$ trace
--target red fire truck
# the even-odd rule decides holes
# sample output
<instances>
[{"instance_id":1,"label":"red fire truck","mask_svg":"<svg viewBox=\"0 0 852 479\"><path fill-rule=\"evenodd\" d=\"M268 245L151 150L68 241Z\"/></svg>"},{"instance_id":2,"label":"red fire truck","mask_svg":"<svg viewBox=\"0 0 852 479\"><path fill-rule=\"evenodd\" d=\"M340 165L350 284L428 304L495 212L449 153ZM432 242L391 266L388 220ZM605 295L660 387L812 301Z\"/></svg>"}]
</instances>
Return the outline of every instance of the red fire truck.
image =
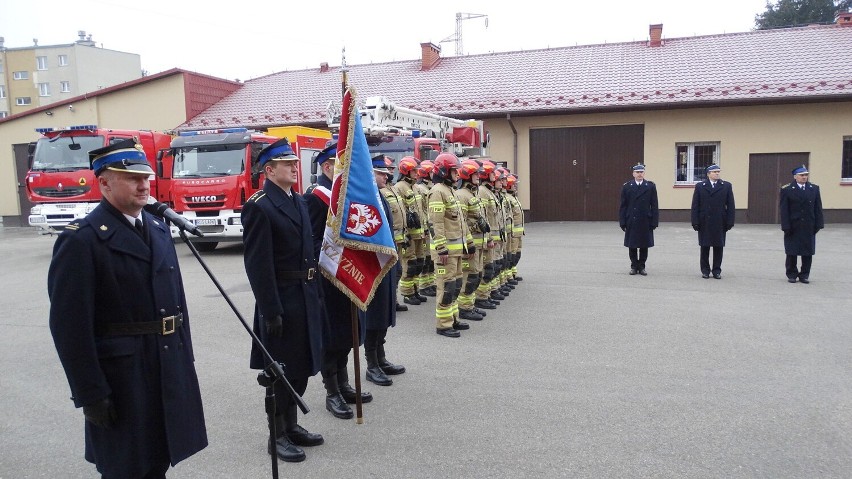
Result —
<instances>
[{"instance_id":1,"label":"red fire truck","mask_svg":"<svg viewBox=\"0 0 852 479\"><path fill-rule=\"evenodd\" d=\"M58 130L50 128L40 128L35 131L43 135L35 143L30 169L26 178L26 187L29 200L36 204L30 211L29 224L38 228L42 234L52 234L64 228L69 222L86 216L101 201L101 195L90 166L88 152L134 136L142 146L153 168L158 150L168 147L172 137L164 133L144 130L120 130L99 128L95 125L80 125ZM151 184L151 195L161 201L167 198L168 182L153 178Z\"/></svg>"},{"instance_id":2,"label":"red fire truck","mask_svg":"<svg viewBox=\"0 0 852 479\"><path fill-rule=\"evenodd\" d=\"M191 239L200 251L212 251L221 242L242 241L241 208L249 197L262 187L264 178L261 169L257 164L258 153L266 146L277 141L281 137L241 128L227 128L210 130L182 131L172 141L170 147L159 155L160 168L158 174L171 184L168 202L174 210L196 224L205 236ZM300 135L293 139L288 138L295 152L306 164L314 152L323 148L326 139ZM172 227L172 237L179 237L179 229ZM297 191L302 192L302 185L300 181L295 187Z\"/></svg>"}]
</instances>

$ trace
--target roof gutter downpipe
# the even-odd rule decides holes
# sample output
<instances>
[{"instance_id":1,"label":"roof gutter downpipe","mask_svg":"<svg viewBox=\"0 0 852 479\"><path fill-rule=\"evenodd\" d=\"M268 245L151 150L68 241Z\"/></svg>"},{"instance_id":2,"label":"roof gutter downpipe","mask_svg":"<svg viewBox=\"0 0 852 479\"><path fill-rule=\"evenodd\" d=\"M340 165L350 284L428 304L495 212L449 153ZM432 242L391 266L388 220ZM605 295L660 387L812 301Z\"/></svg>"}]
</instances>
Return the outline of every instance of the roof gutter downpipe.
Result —
<instances>
[{"instance_id":1,"label":"roof gutter downpipe","mask_svg":"<svg viewBox=\"0 0 852 479\"><path fill-rule=\"evenodd\" d=\"M511 114L507 113L506 118L509 125L513 133L513 155L512 166L511 171L517 175L518 153L518 134L517 130L514 125L511 118Z\"/></svg>"}]
</instances>

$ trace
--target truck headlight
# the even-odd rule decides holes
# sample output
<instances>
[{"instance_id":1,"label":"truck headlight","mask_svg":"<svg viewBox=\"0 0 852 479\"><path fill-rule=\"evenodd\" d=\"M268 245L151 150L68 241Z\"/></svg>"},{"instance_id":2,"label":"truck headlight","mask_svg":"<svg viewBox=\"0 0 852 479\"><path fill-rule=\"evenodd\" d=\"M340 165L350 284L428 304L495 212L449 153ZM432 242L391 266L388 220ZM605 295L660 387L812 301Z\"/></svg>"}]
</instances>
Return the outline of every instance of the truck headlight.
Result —
<instances>
[{"instance_id":1,"label":"truck headlight","mask_svg":"<svg viewBox=\"0 0 852 479\"><path fill-rule=\"evenodd\" d=\"M241 225L241 218L239 217L232 217L228 219L228 224L231 225Z\"/></svg>"},{"instance_id":2,"label":"truck headlight","mask_svg":"<svg viewBox=\"0 0 852 479\"><path fill-rule=\"evenodd\" d=\"M30 213L33 215L40 215L42 211L42 205L36 205L32 207Z\"/></svg>"}]
</instances>

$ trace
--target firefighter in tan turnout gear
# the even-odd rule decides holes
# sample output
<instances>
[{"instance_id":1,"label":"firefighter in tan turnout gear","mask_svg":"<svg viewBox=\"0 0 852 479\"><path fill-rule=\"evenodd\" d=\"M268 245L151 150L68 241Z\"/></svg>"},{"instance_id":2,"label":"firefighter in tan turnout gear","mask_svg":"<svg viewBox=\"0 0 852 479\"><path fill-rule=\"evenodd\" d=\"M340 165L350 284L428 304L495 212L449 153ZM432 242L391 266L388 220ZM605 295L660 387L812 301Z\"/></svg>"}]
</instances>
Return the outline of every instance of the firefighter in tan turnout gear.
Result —
<instances>
[{"instance_id":1,"label":"firefighter in tan turnout gear","mask_svg":"<svg viewBox=\"0 0 852 479\"><path fill-rule=\"evenodd\" d=\"M467 259L475 250L472 237L466 227L460 204L455 195L452 186L458 179L459 159L451 153L442 153L435 158L432 176L434 183L430 191L428 216L434 232L430 249L431 255L436 267L437 298L436 303L437 334L449 337L460 337L459 331L469 329L469 324L458 321L458 306L457 299L462 286L462 258Z\"/></svg>"},{"instance_id":2,"label":"firefighter in tan turnout gear","mask_svg":"<svg viewBox=\"0 0 852 479\"><path fill-rule=\"evenodd\" d=\"M416 171L418 179L414 185L414 189L416 192L416 198L421 202L422 210L425 214L420 218L423 223L424 257L424 265L416 280L419 293L425 296L435 297L437 290L435 280L435 266L430 254L431 236L431 223L427 214L428 210L429 192L432 185L431 176L434 164L431 160L424 160L419 163Z\"/></svg>"},{"instance_id":3,"label":"firefighter in tan turnout gear","mask_svg":"<svg viewBox=\"0 0 852 479\"><path fill-rule=\"evenodd\" d=\"M512 221L512 229L509 241L509 254L510 276L507 283L517 285L522 279L517 273L517 265L521 256L522 238L524 234L524 215L522 206L517 196L518 179L516 175L510 174L506 180L506 185L507 199L511 205Z\"/></svg>"},{"instance_id":4,"label":"firefighter in tan turnout gear","mask_svg":"<svg viewBox=\"0 0 852 479\"><path fill-rule=\"evenodd\" d=\"M494 309L505 296L497 292L497 288L498 258L502 258L502 244L503 240L500 227L497 198L494 192L494 181L496 177L496 167L490 160L482 159L481 164L482 168L480 174L479 198L486 212L486 220L490 228L491 241L483 255L483 276L480 284L476 292L475 306L482 309Z\"/></svg>"},{"instance_id":5,"label":"firefighter in tan turnout gear","mask_svg":"<svg viewBox=\"0 0 852 479\"><path fill-rule=\"evenodd\" d=\"M389 178L383 187L379 188L379 192L385 199L388 204L393 223L393 238L399 257L403 258L409 248L410 244L408 240L408 225L406 221L406 211L404 202L402 198L389 182ZM372 158L373 165L384 164L387 171L387 177L392 176L393 168L393 161L388 157L384 155L378 155ZM396 293L397 285L394 285L394 303L397 311L407 311L407 307L398 303L396 299Z\"/></svg>"},{"instance_id":6,"label":"firefighter in tan turnout gear","mask_svg":"<svg viewBox=\"0 0 852 479\"><path fill-rule=\"evenodd\" d=\"M514 285L509 283L511 274L510 269L509 248L510 248L513 224L512 207L506 189L506 185L509 175L509 171L503 167L499 167L496 171L496 176L494 184L496 197L498 202L498 222L501 226L502 237L503 239L501 255L498 261L499 272L497 276L498 287L497 291L504 296L508 298L510 291L514 289Z\"/></svg>"},{"instance_id":7,"label":"firefighter in tan turnout gear","mask_svg":"<svg viewBox=\"0 0 852 479\"><path fill-rule=\"evenodd\" d=\"M462 161L458 171L461 184L456 193L467 226L473 237L475 250L468 259L462 260L463 286L458 298L459 318L469 320L482 320L486 315L486 311L475 307L475 293L482 279L483 263L483 252L486 246L490 241L490 227L485 218L485 211L478 196L479 174L482 168L475 160L467 159Z\"/></svg>"},{"instance_id":8,"label":"firefighter in tan turnout gear","mask_svg":"<svg viewBox=\"0 0 852 479\"><path fill-rule=\"evenodd\" d=\"M404 249L400 261L403 271L399 286L399 291L406 304L418 305L427 301L426 296L420 295L418 291L417 278L424 268L426 254L423 224L426 218L422 195L415 187L418 163L415 158L409 156L401 159L398 165L399 179L393 187L404 204L406 211L406 218L408 247Z\"/></svg>"}]
</instances>

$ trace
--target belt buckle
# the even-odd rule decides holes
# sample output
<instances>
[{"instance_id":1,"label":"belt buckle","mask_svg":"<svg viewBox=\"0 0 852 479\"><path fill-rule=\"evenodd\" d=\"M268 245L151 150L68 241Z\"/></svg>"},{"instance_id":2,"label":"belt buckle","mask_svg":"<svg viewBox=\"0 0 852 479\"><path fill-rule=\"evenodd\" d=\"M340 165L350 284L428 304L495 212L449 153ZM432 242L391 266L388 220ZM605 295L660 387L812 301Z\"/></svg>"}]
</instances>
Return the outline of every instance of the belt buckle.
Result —
<instances>
[{"instance_id":1,"label":"belt buckle","mask_svg":"<svg viewBox=\"0 0 852 479\"><path fill-rule=\"evenodd\" d=\"M307 280L311 280L314 278L316 270L315 268L309 268L307 271Z\"/></svg>"},{"instance_id":2,"label":"belt buckle","mask_svg":"<svg viewBox=\"0 0 852 479\"><path fill-rule=\"evenodd\" d=\"M176 328L176 316L170 316L162 319L162 336L173 334ZM170 327L168 326L170 323Z\"/></svg>"}]
</instances>

